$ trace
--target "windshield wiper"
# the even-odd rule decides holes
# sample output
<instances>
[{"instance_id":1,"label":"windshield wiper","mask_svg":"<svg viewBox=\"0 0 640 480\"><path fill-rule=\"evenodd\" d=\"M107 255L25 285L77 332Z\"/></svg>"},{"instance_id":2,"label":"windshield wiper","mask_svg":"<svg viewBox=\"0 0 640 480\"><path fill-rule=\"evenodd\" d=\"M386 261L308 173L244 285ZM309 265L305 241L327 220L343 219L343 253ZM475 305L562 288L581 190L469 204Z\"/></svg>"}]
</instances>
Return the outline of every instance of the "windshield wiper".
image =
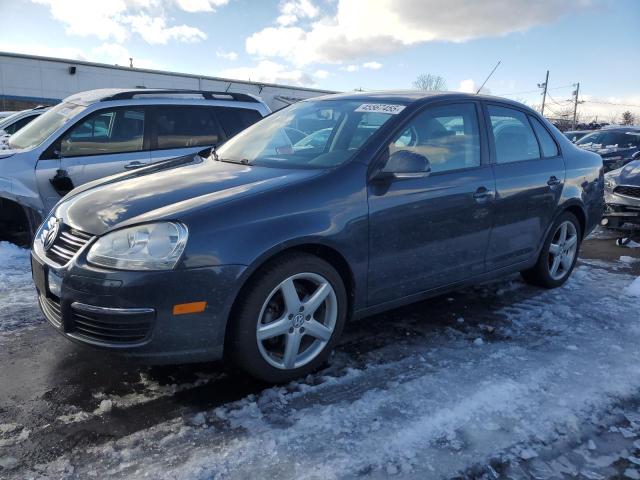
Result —
<instances>
[{"instance_id":1,"label":"windshield wiper","mask_svg":"<svg viewBox=\"0 0 640 480\"><path fill-rule=\"evenodd\" d=\"M246 165L251 165L251 164L248 159L245 158L240 160L221 158L215 157L219 160L218 161L230 163Z\"/></svg>"}]
</instances>

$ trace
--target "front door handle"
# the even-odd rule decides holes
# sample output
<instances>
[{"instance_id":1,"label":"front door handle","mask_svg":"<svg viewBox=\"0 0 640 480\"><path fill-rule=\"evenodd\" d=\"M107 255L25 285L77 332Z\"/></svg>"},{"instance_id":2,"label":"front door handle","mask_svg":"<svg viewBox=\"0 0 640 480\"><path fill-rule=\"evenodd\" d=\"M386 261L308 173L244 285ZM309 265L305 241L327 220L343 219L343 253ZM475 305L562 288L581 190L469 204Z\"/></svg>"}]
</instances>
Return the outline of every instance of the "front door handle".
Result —
<instances>
[{"instance_id":1,"label":"front door handle","mask_svg":"<svg viewBox=\"0 0 640 480\"><path fill-rule=\"evenodd\" d=\"M486 187L482 186L477 189L473 196L477 203L484 203L487 201L492 199L494 193L493 191L486 188Z\"/></svg>"},{"instance_id":2,"label":"front door handle","mask_svg":"<svg viewBox=\"0 0 640 480\"><path fill-rule=\"evenodd\" d=\"M557 186L562 182L555 176L551 176L547 182L547 185L551 187L553 187Z\"/></svg>"},{"instance_id":3,"label":"front door handle","mask_svg":"<svg viewBox=\"0 0 640 480\"><path fill-rule=\"evenodd\" d=\"M124 168L128 170L140 168L145 166L145 164L139 161L132 161L124 166Z\"/></svg>"}]
</instances>

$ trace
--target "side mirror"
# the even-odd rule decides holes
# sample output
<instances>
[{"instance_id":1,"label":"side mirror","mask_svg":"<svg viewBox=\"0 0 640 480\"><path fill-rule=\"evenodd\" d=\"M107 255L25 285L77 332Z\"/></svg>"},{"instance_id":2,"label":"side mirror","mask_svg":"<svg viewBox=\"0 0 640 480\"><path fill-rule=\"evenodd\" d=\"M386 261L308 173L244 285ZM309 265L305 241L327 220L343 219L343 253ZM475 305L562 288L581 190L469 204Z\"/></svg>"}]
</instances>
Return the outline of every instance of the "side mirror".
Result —
<instances>
[{"instance_id":1,"label":"side mirror","mask_svg":"<svg viewBox=\"0 0 640 480\"><path fill-rule=\"evenodd\" d=\"M391 154L382 170L375 177L379 179L396 179L423 178L428 176L431 172L430 163L426 156L407 150L399 150Z\"/></svg>"}]
</instances>

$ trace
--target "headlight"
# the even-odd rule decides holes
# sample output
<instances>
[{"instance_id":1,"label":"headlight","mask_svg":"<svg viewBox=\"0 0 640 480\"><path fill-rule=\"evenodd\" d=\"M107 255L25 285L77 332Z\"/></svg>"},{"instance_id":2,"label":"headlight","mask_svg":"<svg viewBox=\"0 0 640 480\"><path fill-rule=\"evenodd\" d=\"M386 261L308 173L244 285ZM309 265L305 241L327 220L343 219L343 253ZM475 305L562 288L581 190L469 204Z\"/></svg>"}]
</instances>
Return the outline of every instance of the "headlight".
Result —
<instances>
[{"instance_id":1,"label":"headlight","mask_svg":"<svg viewBox=\"0 0 640 480\"><path fill-rule=\"evenodd\" d=\"M613 190L615 188L616 184L614 177L610 174L611 172L608 173L604 175L604 183L605 189L609 190Z\"/></svg>"},{"instance_id":2,"label":"headlight","mask_svg":"<svg viewBox=\"0 0 640 480\"><path fill-rule=\"evenodd\" d=\"M168 222L141 225L111 232L98 239L90 249L87 256L89 262L96 265L111 268L126 270L168 270L174 267L185 248L188 235L187 227L179 223Z\"/></svg>"}]
</instances>

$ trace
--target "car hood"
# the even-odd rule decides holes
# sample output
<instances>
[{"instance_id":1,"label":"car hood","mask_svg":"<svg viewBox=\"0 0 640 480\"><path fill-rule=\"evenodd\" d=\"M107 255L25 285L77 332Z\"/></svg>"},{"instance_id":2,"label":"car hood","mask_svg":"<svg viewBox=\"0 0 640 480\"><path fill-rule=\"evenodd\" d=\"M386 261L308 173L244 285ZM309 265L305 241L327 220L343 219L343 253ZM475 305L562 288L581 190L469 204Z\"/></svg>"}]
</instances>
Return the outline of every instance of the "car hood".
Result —
<instances>
[{"instance_id":1,"label":"car hood","mask_svg":"<svg viewBox=\"0 0 640 480\"><path fill-rule=\"evenodd\" d=\"M640 186L640 160L636 160L629 163L625 166L617 171L613 172L611 176L615 179L616 184L625 185Z\"/></svg>"},{"instance_id":2,"label":"car hood","mask_svg":"<svg viewBox=\"0 0 640 480\"><path fill-rule=\"evenodd\" d=\"M117 175L86 184L72 191L53 211L56 216L72 227L98 236L109 230L139 223L158 220L179 220L183 214L199 209L211 207L246 196L277 188L317 175L319 170L300 170L260 167L220 162L191 155L160 163L131 173Z\"/></svg>"},{"instance_id":3,"label":"car hood","mask_svg":"<svg viewBox=\"0 0 640 480\"><path fill-rule=\"evenodd\" d=\"M583 145L578 145L579 148L597 153L604 157L611 156L623 155L627 152L630 152L636 150L636 147L624 147L608 146L604 146L600 144L585 144Z\"/></svg>"},{"instance_id":4,"label":"car hood","mask_svg":"<svg viewBox=\"0 0 640 480\"><path fill-rule=\"evenodd\" d=\"M8 144L4 143L0 143L0 159L2 159L13 156L14 155L19 151L17 150L13 150L8 148Z\"/></svg>"}]
</instances>

